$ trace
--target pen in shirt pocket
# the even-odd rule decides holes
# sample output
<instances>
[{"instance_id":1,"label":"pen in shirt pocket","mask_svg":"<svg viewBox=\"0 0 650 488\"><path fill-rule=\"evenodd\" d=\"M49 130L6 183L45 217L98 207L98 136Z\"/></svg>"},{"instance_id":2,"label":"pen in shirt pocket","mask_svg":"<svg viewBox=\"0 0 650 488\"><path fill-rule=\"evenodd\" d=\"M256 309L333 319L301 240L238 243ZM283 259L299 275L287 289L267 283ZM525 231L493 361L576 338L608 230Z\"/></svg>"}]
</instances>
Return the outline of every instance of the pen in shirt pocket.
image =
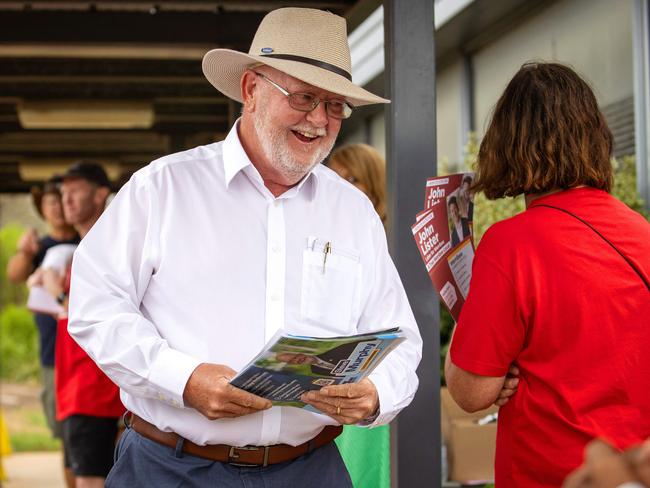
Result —
<instances>
[{"instance_id":1,"label":"pen in shirt pocket","mask_svg":"<svg viewBox=\"0 0 650 488\"><path fill-rule=\"evenodd\" d=\"M323 263L322 274L325 274L326 269L326 265L328 254L332 253L331 252L331 244L328 240L325 245L323 249L323 255L324 253L323 259Z\"/></svg>"}]
</instances>

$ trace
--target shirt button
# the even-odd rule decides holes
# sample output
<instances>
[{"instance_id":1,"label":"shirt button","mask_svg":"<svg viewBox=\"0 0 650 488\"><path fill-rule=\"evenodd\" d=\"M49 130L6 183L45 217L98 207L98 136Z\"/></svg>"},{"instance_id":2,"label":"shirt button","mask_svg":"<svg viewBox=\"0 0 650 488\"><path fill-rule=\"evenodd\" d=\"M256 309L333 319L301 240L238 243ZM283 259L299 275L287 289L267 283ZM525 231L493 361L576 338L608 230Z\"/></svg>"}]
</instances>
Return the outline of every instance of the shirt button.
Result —
<instances>
[{"instance_id":1,"label":"shirt button","mask_svg":"<svg viewBox=\"0 0 650 488\"><path fill-rule=\"evenodd\" d=\"M277 254L278 253L279 253L281 249L280 248L279 244L275 243L272 246L272 251Z\"/></svg>"},{"instance_id":2,"label":"shirt button","mask_svg":"<svg viewBox=\"0 0 650 488\"><path fill-rule=\"evenodd\" d=\"M271 300L274 301L279 301L280 299L280 294L277 292L273 292L271 296Z\"/></svg>"}]
</instances>

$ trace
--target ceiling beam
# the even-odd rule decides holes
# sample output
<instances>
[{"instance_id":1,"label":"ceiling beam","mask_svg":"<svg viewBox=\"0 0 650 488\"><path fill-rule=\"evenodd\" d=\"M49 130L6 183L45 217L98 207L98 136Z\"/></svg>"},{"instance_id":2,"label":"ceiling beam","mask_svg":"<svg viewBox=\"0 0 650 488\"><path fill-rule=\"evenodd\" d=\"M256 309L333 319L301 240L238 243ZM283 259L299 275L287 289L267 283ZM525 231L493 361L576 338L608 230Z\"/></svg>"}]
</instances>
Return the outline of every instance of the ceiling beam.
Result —
<instances>
[{"instance_id":1,"label":"ceiling beam","mask_svg":"<svg viewBox=\"0 0 650 488\"><path fill-rule=\"evenodd\" d=\"M145 12L43 11L3 11L0 17L0 27L3 43L27 42L34 43L50 42L73 43L81 39L88 43L161 43L168 44L201 43L217 46L247 50L258 26L265 12L228 12L208 14L204 12L162 12L153 16Z\"/></svg>"},{"instance_id":2,"label":"ceiling beam","mask_svg":"<svg viewBox=\"0 0 650 488\"><path fill-rule=\"evenodd\" d=\"M153 15L165 11L197 12L234 11L260 11L265 12L287 6L287 2L276 0L187 0L183 1L175 0L160 0L150 1L134 0L120 1L116 0L110 1L67 0L63 1L24 1L0 0L0 10L91 10L100 12L108 10L131 11L144 11ZM295 6L330 10L340 14L347 10L353 1L349 0L294 0L291 4Z\"/></svg>"},{"instance_id":3,"label":"ceiling beam","mask_svg":"<svg viewBox=\"0 0 650 488\"><path fill-rule=\"evenodd\" d=\"M15 58L69 58L82 59L88 62L111 59L163 60L167 62L171 60L201 60L204 54L214 46L209 44L159 45L138 44L122 45L115 44L109 45L70 42L72 43L56 45L35 43L23 44L6 44L0 45L0 57Z\"/></svg>"},{"instance_id":4,"label":"ceiling beam","mask_svg":"<svg viewBox=\"0 0 650 488\"><path fill-rule=\"evenodd\" d=\"M218 93L207 81L175 84L164 82L150 83L145 78L138 83L116 83L108 79L92 83L82 83L74 82L62 83L48 82L44 79L40 82L26 83L8 83L0 77L0 92L7 96L29 99L69 98L114 99L155 99L159 97L209 97Z\"/></svg>"},{"instance_id":5,"label":"ceiling beam","mask_svg":"<svg viewBox=\"0 0 650 488\"><path fill-rule=\"evenodd\" d=\"M169 136L148 131L35 131L8 132L0 133L0 154L40 154L44 153L57 154L81 152L85 153L112 154L123 152L166 152L169 147Z\"/></svg>"},{"instance_id":6,"label":"ceiling beam","mask_svg":"<svg viewBox=\"0 0 650 488\"><path fill-rule=\"evenodd\" d=\"M223 139L233 121L239 114L239 106L217 91L203 76L201 62L204 53L213 48L222 47L247 52L260 20L270 11L288 4L281 0L106 0L86 1L82 0L0 1L0 191L27 191L31 182L22 182L19 167L30 161L41 165L68 164L81 158L115 161L123 171L124 177L148 162L167 153ZM90 115L102 123L106 117L92 111L90 101L109 113L119 112L120 120L130 124L130 112L140 108L143 115L152 114L137 130L118 130L118 124L107 125L87 124L68 124L65 129L27 129L20 124L20 107L27 108L27 115L45 116L53 102L60 111L66 111L64 122ZM290 5L324 9L343 16L356 6L356 15L363 11L356 0L294 0Z\"/></svg>"},{"instance_id":7,"label":"ceiling beam","mask_svg":"<svg viewBox=\"0 0 650 488\"><path fill-rule=\"evenodd\" d=\"M58 58L29 56L24 58L10 56L4 57L0 56L0 75L22 75L26 76L39 75L55 76L59 75L70 76L91 76L95 75L108 76L161 76L202 77L201 61L197 59L188 60L170 59L111 59L103 57L100 49L93 59L77 58Z\"/></svg>"}]
</instances>

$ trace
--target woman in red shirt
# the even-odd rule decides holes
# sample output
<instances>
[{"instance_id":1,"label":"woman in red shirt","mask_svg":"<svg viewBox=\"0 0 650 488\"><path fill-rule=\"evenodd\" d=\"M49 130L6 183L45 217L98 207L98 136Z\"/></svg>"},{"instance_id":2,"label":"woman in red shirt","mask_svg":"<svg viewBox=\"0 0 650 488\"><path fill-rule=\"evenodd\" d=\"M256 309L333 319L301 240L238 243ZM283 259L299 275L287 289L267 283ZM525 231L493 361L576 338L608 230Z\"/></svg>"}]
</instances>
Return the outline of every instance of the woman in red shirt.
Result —
<instances>
[{"instance_id":1,"label":"woman in red shirt","mask_svg":"<svg viewBox=\"0 0 650 488\"><path fill-rule=\"evenodd\" d=\"M482 239L476 253L470 290L458 322L447 360L446 373L448 388L459 405L469 411L481 409L497 400L511 365L519 370L519 388L499 413L495 474L497 487L551 488L560 486L567 474L581 463L584 446L594 437L604 438L621 450L650 436L650 391L646 385L650 374L650 326L650 223L609 194L612 182L612 137L590 87L569 67L551 63L524 64L509 84L497 104L491 124L480 146L475 191L483 191L489 199L525 194L527 211L492 226Z\"/></svg>"}]
</instances>

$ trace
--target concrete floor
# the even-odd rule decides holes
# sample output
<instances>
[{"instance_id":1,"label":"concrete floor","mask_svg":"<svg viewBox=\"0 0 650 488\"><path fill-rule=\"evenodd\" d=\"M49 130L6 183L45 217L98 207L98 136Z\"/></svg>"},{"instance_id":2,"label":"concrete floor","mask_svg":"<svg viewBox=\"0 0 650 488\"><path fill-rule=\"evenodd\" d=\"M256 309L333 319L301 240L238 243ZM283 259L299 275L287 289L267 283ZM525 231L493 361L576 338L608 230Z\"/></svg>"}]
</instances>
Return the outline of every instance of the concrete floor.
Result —
<instances>
[{"instance_id":1,"label":"concrete floor","mask_svg":"<svg viewBox=\"0 0 650 488\"><path fill-rule=\"evenodd\" d=\"M15 453L7 456L3 456L2 462L7 476L7 479L0 484L3 488L65 488L62 469L62 452L25 452L23 453Z\"/></svg>"}]
</instances>

